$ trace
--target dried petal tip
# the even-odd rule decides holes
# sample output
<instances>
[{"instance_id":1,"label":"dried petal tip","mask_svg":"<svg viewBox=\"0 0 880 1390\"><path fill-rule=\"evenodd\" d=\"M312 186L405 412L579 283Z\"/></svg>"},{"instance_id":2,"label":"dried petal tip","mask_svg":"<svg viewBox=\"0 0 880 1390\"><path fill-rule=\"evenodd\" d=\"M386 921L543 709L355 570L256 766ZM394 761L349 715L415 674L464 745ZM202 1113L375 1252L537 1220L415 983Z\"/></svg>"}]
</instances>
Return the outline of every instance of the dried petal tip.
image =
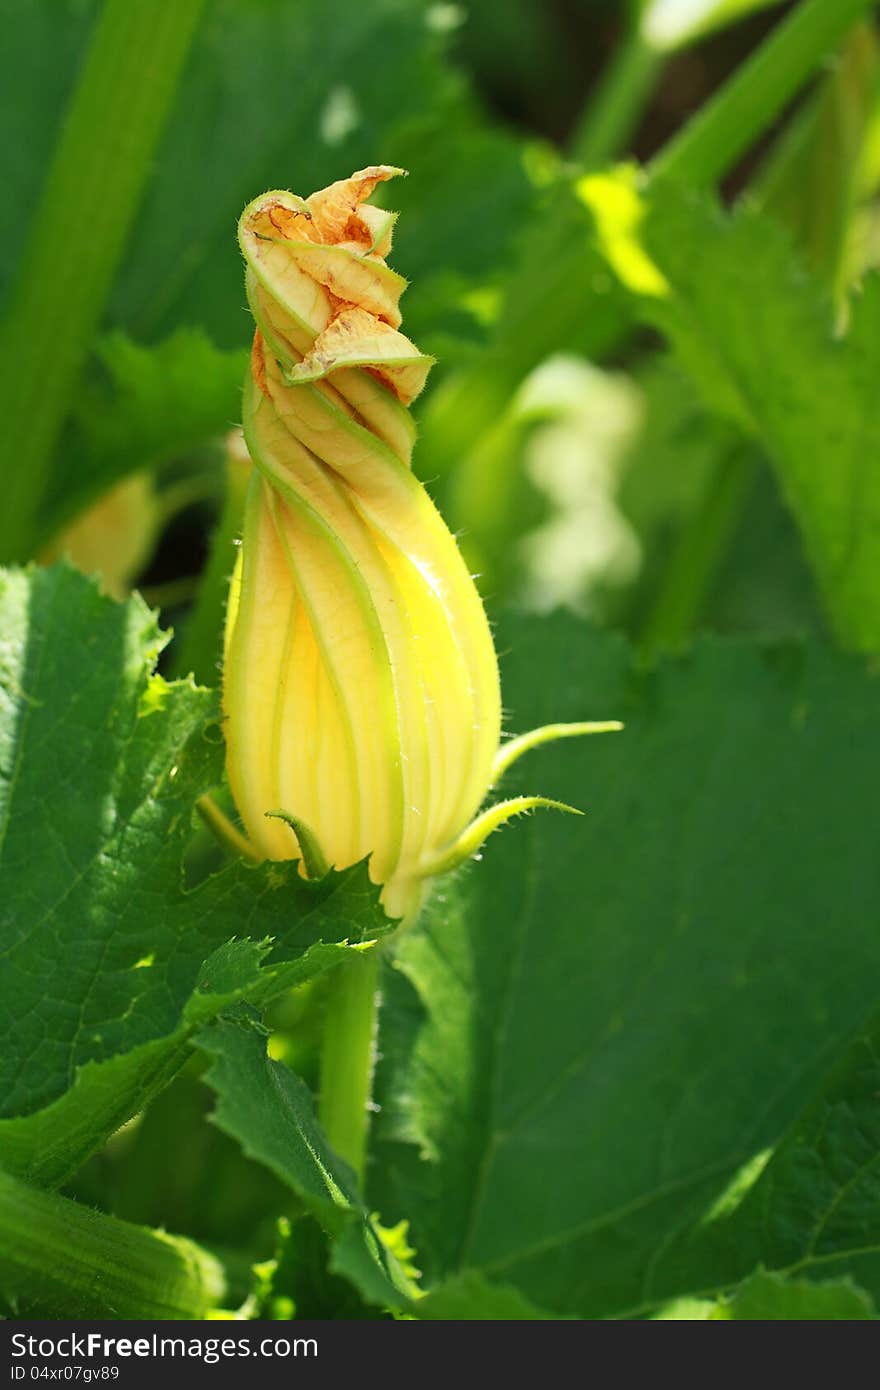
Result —
<instances>
[{"instance_id":1,"label":"dried petal tip","mask_svg":"<svg viewBox=\"0 0 880 1390\"><path fill-rule=\"evenodd\" d=\"M340 312L327 329L317 338L313 347L300 363L288 371L285 378L292 384L319 380L344 367L364 367L395 394L406 407L422 392L434 359L421 354L407 338L360 308L351 308Z\"/></svg>"},{"instance_id":2,"label":"dried petal tip","mask_svg":"<svg viewBox=\"0 0 880 1390\"><path fill-rule=\"evenodd\" d=\"M406 171L392 166L378 165L366 168L311 195L305 202L312 218L312 224L325 244L354 241L370 247L374 243L374 224L385 215L379 209L361 207L371 196L378 184L399 176L405 176Z\"/></svg>"}]
</instances>

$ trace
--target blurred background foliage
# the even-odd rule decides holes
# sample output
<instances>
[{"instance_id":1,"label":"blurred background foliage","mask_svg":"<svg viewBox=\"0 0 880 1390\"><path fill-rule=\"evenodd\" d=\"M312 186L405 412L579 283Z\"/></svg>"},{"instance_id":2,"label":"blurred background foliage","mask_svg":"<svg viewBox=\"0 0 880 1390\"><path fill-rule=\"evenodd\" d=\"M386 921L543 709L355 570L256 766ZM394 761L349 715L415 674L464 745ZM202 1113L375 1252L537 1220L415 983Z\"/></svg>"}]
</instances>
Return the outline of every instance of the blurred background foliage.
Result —
<instances>
[{"instance_id":1,"label":"blurred background foliage","mask_svg":"<svg viewBox=\"0 0 880 1390\"><path fill-rule=\"evenodd\" d=\"M368 161L401 163L411 176L385 195L402 211L393 263L412 281L405 302L407 330L440 361L418 409L422 437L416 461L466 548L490 606L516 603L542 612L562 604L628 632L651 651L681 642L696 627L780 634L823 625L796 532L768 477L761 446L712 412L656 335L643 327L595 244L591 216L573 192L577 174L623 156L648 161L759 44L787 7L752 1L648 0L642 6L603 0L463 4L376 0L354 7L341 0L190 0L193 34L139 170L116 242L103 248L113 267L77 322L67 372L51 319L67 310L76 263L114 215L115 188L101 184L101 151L79 149L81 177L62 198L43 181L95 27L95 0L2 0L5 35L0 117L10 134L0 211L0 293L7 303L7 396L39 348L63 381L36 453L26 433L20 472L39 481L19 509L9 497L2 558L51 557L66 549L87 569L102 569L114 593L137 582L179 632L168 663L214 680L222 587L230 562L236 511L224 511L224 439L237 418L239 384L249 332L233 226L243 202L269 185L308 191ZM723 197L756 199L787 226L801 256L839 298L877 254L875 195L880 157L876 36L865 23L854 28L841 55L724 178ZM34 335L34 305L17 303L42 225L40 252L64 262ZM97 131L112 159L114 129Z\"/></svg>"},{"instance_id":2,"label":"blurred background foliage","mask_svg":"<svg viewBox=\"0 0 880 1390\"><path fill-rule=\"evenodd\" d=\"M629 157L648 164L792 7L761 0L469 0L174 0L179 29L153 33L144 0L106 7L116 29L96 40L97 0L1 0L0 124L7 133L0 199L0 409L8 423L0 562L69 555L119 595L136 584L178 634L162 660L216 685L224 587L232 566L245 462L234 429L251 327L234 229L242 206L267 187L306 193L371 162L402 164L410 174L384 194L401 215L392 263L412 281L404 302L406 331L439 362L417 410L421 436L415 464L458 534L493 614L511 606L542 613L565 607L631 636L647 659L688 642L698 629L774 636L826 629L829 602L819 597L823 552L784 469L799 446L776 420L746 418L722 373L700 372L701 346L645 308L648 297L616 270L594 199L581 197L583 176ZM771 219L829 326L847 328L853 290L880 256L880 54L872 21L852 27L840 53L723 176L718 191L727 206ZM79 1175L72 1191L134 1221L161 1222L207 1242L252 1243L287 1198L220 1133L201 1124L207 1102L196 1074L186 1074ZM760 223L723 270L729 302L772 301L776 266ZM305 1016L318 1016L320 1000L297 1000L298 1019L278 1018L277 1055L297 1044L296 1068L313 1080L315 1060ZM687 243L697 297L715 262L700 262L702 225L682 214L667 241ZM77 108L79 76L90 61L102 69L108 104L99 115ZM747 383L749 343L741 330L734 380ZM138 144L126 125L145 92L144 136ZM809 391L834 393L834 378L818 372ZM171 75L150 86L151 61Z\"/></svg>"}]
</instances>

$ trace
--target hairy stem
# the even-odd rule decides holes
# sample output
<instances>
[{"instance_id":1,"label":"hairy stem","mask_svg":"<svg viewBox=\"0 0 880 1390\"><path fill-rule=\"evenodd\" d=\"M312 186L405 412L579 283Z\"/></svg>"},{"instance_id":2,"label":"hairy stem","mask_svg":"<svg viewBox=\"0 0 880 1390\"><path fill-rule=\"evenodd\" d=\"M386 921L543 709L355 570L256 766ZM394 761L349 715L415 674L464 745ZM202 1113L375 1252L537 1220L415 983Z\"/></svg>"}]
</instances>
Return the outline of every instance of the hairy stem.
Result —
<instances>
[{"instance_id":1,"label":"hairy stem","mask_svg":"<svg viewBox=\"0 0 880 1390\"><path fill-rule=\"evenodd\" d=\"M375 947L365 952L356 952L336 970L330 984L331 991L325 1018L319 1105L319 1117L333 1149L350 1164L360 1181L363 1177L369 1124L369 1110L375 1061L375 1039L378 1013L377 986L379 953Z\"/></svg>"},{"instance_id":2,"label":"hairy stem","mask_svg":"<svg viewBox=\"0 0 880 1390\"><path fill-rule=\"evenodd\" d=\"M0 1171L0 1290L15 1289L16 1311L66 1318L200 1319L219 1302L225 1286L221 1267L213 1257L189 1240L154 1231L99 1213L61 1196L35 1189Z\"/></svg>"},{"instance_id":3,"label":"hairy stem","mask_svg":"<svg viewBox=\"0 0 880 1390\"><path fill-rule=\"evenodd\" d=\"M708 187L730 170L758 136L768 128L816 69L832 53L855 22L872 7L872 0L804 0L771 34L767 40L743 63L721 89L660 152L649 167L653 176L670 176Z\"/></svg>"}]
</instances>

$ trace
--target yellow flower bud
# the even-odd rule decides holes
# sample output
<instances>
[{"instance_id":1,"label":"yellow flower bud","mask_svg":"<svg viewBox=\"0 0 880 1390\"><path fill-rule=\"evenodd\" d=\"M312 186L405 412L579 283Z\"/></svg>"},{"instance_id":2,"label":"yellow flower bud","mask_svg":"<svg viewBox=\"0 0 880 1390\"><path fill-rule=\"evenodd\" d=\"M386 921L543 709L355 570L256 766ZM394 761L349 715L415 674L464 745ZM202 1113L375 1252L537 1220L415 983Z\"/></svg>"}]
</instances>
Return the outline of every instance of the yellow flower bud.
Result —
<instances>
[{"instance_id":1,"label":"yellow flower bud","mask_svg":"<svg viewBox=\"0 0 880 1390\"><path fill-rule=\"evenodd\" d=\"M367 856L389 913L408 917L419 904L423 881L467 856L501 820L542 800L522 797L473 820L493 780L500 740L500 695L496 658L484 609L455 542L410 464L415 431L408 407L421 390L432 363L401 333L398 300L407 283L386 264L395 216L364 204L377 185L401 171L378 165L304 199L282 191L267 193L246 207L239 228L249 302L257 324L243 413L244 436L255 467L248 494L241 549L228 606L224 687L229 781L241 818L257 853L271 859L302 858L310 873L327 863L343 868Z\"/></svg>"},{"instance_id":2,"label":"yellow flower bud","mask_svg":"<svg viewBox=\"0 0 880 1390\"><path fill-rule=\"evenodd\" d=\"M162 511L150 475L136 472L116 484L76 518L44 548L38 557L41 563L51 564L63 555L82 573L99 575L103 591L121 600L129 593L133 581L146 564L153 552L162 523Z\"/></svg>"}]
</instances>

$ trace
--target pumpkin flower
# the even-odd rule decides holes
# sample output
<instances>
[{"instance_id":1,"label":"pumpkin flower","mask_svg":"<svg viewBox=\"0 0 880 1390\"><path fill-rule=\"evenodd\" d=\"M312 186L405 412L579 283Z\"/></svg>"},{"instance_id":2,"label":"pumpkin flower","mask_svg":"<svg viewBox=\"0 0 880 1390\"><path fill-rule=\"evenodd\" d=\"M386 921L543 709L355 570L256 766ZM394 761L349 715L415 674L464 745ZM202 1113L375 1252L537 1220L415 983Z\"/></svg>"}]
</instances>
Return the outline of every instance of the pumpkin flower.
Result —
<instances>
[{"instance_id":1,"label":"pumpkin flower","mask_svg":"<svg viewBox=\"0 0 880 1390\"><path fill-rule=\"evenodd\" d=\"M243 407L243 431L254 466L227 615L224 684L228 775L235 802L256 854L272 860L298 858L309 876L368 858L390 915L412 918L429 880L474 853L489 833L512 815L552 801L521 796L479 812L490 786L521 751L544 739L608 726L566 724L500 745L501 713L498 669L487 617L457 545L410 464L416 430L408 408L423 388L432 363L401 331L399 301L407 282L386 264L396 215L365 204L378 184L403 171L377 165L303 199L285 191L268 192L246 207L239 225L249 303L257 324Z\"/></svg>"}]
</instances>

